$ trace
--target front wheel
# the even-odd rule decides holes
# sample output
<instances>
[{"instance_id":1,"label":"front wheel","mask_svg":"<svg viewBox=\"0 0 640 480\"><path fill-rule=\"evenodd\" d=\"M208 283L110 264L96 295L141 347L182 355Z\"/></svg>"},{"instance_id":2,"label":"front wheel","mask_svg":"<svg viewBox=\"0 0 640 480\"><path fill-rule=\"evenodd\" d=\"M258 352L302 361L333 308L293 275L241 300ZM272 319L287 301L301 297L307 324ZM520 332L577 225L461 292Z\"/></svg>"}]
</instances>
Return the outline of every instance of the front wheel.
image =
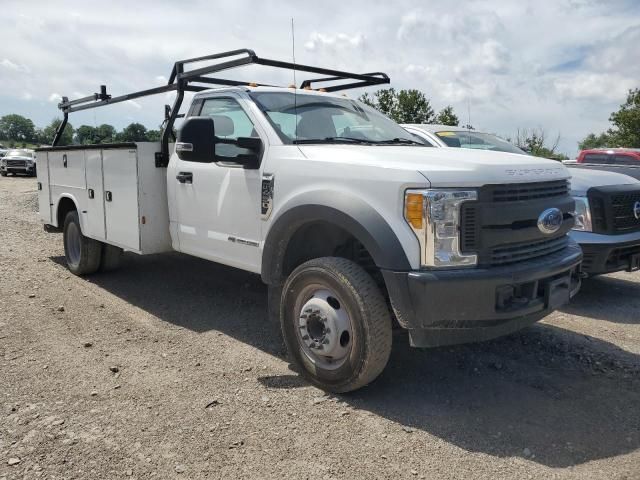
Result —
<instances>
[{"instance_id":1,"label":"front wheel","mask_svg":"<svg viewBox=\"0 0 640 480\"><path fill-rule=\"evenodd\" d=\"M91 274L97 271L100 265L101 255L101 243L82 234L81 228L77 211L74 210L67 213L64 224L63 233L63 237L65 257L68 268L71 272L77 275Z\"/></svg>"},{"instance_id":2,"label":"front wheel","mask_svg":"<svg viewBox=\"0 0 640 480\"><path fill-rule=\"evenodd\" d=\"M384 369L389 359L392 342L392 327L391 318L384 298L372 278L362 267L347 259L331 257L310 260L293 271L284 285L280 307L280 317L283 336L290 356L293 362L310 382L327 391L341 393L356 390L373 381Z\"/></svg>"}]
</instances>

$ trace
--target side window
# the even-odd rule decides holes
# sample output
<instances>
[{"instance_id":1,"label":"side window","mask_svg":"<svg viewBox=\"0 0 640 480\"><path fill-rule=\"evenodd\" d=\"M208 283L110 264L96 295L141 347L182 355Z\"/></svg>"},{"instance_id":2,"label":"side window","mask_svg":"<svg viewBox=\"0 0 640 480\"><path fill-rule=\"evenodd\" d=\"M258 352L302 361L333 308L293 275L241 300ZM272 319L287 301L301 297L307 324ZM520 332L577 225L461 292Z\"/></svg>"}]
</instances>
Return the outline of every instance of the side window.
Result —
<instances>
[{"instance_id":1,"label":"side window","mask_svg":"<svg viewBox=\"0 0 640 480\"><path fill-rule=\"evenodd\" d=\"M200 115L213 117L216 136L220 138L235 140L240 137L259 137L253 124L238 102L234 99L230 98L211 98L204 101ZM216 156L219 160L226 161L224 160L232 161L235 157L250 153L249 151L232 144L226 144L218 143L216 146Z\"/></svg>"},{"instance_id":2,"label":"side window","mask_svg":"<svg viewBox=\"0 0 640 480\"><path fill-rule=\"evenodd\" d=\"M628 155L626 155L616 154L613 163L618 164L625 164L640 165L640 162L639 162L632 157Z\"/></svg>"},{"instance_id":3,"label":"side window","mask_svg":"<svg viewBox=\"0 0 640 480\"><path fill-rule=\"evenodd\" d=\"M587 163L591 163L602 164L611 163L610 160L610 155L606 154L586 154L584 158L584 162Z\"/></svg>"}]
</instances>

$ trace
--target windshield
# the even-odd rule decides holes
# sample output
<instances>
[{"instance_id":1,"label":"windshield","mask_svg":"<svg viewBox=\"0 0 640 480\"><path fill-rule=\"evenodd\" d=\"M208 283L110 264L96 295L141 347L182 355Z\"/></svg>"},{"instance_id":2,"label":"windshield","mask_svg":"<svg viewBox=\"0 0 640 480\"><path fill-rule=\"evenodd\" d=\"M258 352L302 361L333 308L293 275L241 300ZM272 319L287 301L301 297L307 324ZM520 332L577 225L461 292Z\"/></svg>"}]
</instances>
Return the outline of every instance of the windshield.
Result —
<instances>
[{"instance_id":1,"label":"windshield","mask_svg":"<svg viewBox=\"0 0 640 480\"><path fill-rule=\"evenodd\" d=\"M283 92L254 92L250 95L264 113L284 143L288 144L299 143L355 143L424 145L424 142L375 110L359 102L346 98L337 98L329 96L302 94Z\"/></svg>"},{"instance_id":2,"label":"windshield","mask_svg":"<svg viewBox=\"0 0 640 480\"><path fill-rule=\"evenodd\" d=\"M520 154L526 154L526 152L506 141L494 135L470 131L440 131L435 133L447 146L452 147L496 151Z\"/></svg>"},{"instance_id":3,"label":"windshield","mask_svg":"<svg viewBox=\"0 0 640 480\"><path fill-rule=\"evenodd\" d=\"M6 156L9 157L29 157L33 158L33 154L30 152L18 150L12 150L8 152Z\"/></svg>"}]
</instances>

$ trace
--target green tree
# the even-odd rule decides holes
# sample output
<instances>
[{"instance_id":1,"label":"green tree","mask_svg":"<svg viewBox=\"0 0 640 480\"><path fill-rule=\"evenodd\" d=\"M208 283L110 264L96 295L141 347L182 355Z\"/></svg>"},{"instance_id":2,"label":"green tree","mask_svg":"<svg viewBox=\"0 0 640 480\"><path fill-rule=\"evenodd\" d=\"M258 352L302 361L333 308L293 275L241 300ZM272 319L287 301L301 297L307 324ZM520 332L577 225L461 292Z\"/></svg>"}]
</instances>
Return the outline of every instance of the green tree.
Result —
<instances>
[{"instance_id":1,"label":"green tree","mask_svg":"<svg viewBox=\"0 0 640 480\"><path fill-rule=\"evenodd\" d=\"M76 129L75 138L77 143L84 144L97 144L113 142L116 136L116 129L112 126L107 124L103 124L97 127L94 127L86 125L82 125Z\"/></svg>"},{"instance_id":2,"label":"green tree","mask_svg":"<svg viewBox=\"0 0 640 480\"><path fill-rule=\"evenodd\" d=\"M440 111L437 115L435 119L435 123L444 125L453 126L459 126L459 119L457 115L453 112L453 107L449 105Z\"/></svg>"},{"instance_id":3,"label":"green tree","mask_svg":"<svg viewBox=\"0 0 640 480\"><path fill-rule=\"evenodd\" d=\"M50 144L52 143L59 125L61 124L62 120L58 118L54 118L49 125L39 132L37 136L38 142L42 144ZM73 144L74 129L70 123L67 123L60 139L58 145L69 145Z\"/></svg>"},{"instance_id":4,"label":"green tree","mask_svg":"<svg viewBox=\"0 0 640 480\"><path fill-rule=\"evenodd\" d=\"M612 124L612 128L598 135L591 133L578 144L580 149L617 147L640 148L640 88L628 91L626 102L621 105L618 111L611 113L609 120Z\"/></svg>"},{"instance_id":5,"label":"green tree","mask_svg":"<svg viewBox=\"0 0 640 480\"><path fill-rule=\"evenodd\" d=\"M432 123L435 119L434 111L424 93L414 89L396 91L393 88L377 90L372 96L366 93L359 98L359 100L386 115L398 123Z\"/></svg>"},{"instance_id":6,"label":"green tree","mask_svg":"<svg viewBox=\"0 0 640 480\"><path fill-rule=\"evenodd\" d=\"M161 137L161 131L159 130L148 130L147 133L147 140L153 142L155 142L160 141Z\"/></svg>"},{"instance_id":7,"label":"green tree","mask_svg":"<svg viewBox=\"0 0 640 480\"><path fill-rule=\"evenodd\" d=\"M559 161L569 159L566 155L557 151L558 145L561 137L559 133L552 143L548 142L547 134L543 128L536 129L518 129L515 140L508 138L506 139L531 155L541 157L557 160Z\"/></svg>"},{"instance_id":8,"label":"green tree","mask_svg":"<svg viewBox=\"0 0 640 480\"><path fill-rule=\"evenodd\" d=\"M607 133L604 132L598 135L591 133L581 141L578 145L579 149L582 150L597 148L607 148L615 146L615 138Z\"/></svg>"},{"instance_id":9,"label":"green tree","mask_svg":"<svg viewBox=\"0 0 640 480\"><path fill-rule=\"evenodd\" d=\"M86 125L82 125L76 129L75 134L75 139L77 143L85 145L95 143L96 132L96 128L91 126Z\"/></svg>"},{"instance_id":10,"label":"green tree","mask_svg":"<svg viewBox=\"0 0 640 480\"><path fill-rule=\"evenodd\" d=\"M608 133L615 136L618 143L622 146L632 148L640 148L640 89L636 88L635 90L629 90L626 102L620 106L619 110L611 114L609 121L614 125L615 129L609 131Z\"/></svg>"},{"instance_id":11,"label":"green tree","mask_svg":"<svg viewBox=\"0 0 640 480\"><path fill-rule=\"evenodd\" d=\"M13 140L24 142L32 142L35 138L35 127L32 121L20 115L14 114L9 114L0 118L0 139Z\"/></svg>"},{"instance_id":12,"label":"green tree","mask_svg":"<svg viewBox=\"0 0 640 480\"><path fill-rule=\"evenodd\" d=\"M124 142L138 142L147 141L147 130L145 126L139 123L132 123L124 128L123 131L117 134L117 140Z\"/></svg>"},{"instance_id":13,"label":"green tree","mask_svg":"<svg viewBox=\"0 0 640 480\"><path fill-rule=\"evenodd\" d=\"M114 142L117 134L115 129L112 125L106 124L102 124L96 128L96 143L109 143Z\"/></svg>"}]
</instances>

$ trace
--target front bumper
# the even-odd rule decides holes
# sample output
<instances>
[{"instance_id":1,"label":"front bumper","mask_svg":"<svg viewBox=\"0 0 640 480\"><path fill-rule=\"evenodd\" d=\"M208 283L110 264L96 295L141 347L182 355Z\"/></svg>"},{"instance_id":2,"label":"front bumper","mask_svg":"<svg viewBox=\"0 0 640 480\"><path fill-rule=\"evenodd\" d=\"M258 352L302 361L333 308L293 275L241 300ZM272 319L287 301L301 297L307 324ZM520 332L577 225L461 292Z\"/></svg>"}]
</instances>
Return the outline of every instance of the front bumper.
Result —
<instances>
[{"instance_id":1,"label":"front bumper","mask_svg":"<svg viewBox=\"0 0 640 480\"><path fill-rule=\"evenodd\" d=\"M498 267L448 270L429 270L406 272L383 271L384 278L396 316L403 327L409 329L411 346L428 347L486 340L510 333L537 321L566 303L578 292L580 285L580 265L582 254L579 246L573 241L566 248L553 254L523 262Z\"/></svg>"},{"instance_id":2,"label":"front bumper","mask_svg":"<svg viewBox=\"0 0 640 480\"><path fill-rule=\"evenodd\" d=\"M36 171L35 164L31 166L0 166L0 172L9 173L17 173L33 175Z\"/></svg>"},{"instance_id":3,"label":"front bumper","mask_svg":"<svg viewBox=\"0 0 640 480\"><path fill-rule=\"evenodd\" d=\"M582 265L582 270L589 275L595 275L623 271L634 271L640 269L640 231L621 235L608 235L589 232L572 231L570 235L582 248L584 257Z\"/></svg>"}]
</instances>

